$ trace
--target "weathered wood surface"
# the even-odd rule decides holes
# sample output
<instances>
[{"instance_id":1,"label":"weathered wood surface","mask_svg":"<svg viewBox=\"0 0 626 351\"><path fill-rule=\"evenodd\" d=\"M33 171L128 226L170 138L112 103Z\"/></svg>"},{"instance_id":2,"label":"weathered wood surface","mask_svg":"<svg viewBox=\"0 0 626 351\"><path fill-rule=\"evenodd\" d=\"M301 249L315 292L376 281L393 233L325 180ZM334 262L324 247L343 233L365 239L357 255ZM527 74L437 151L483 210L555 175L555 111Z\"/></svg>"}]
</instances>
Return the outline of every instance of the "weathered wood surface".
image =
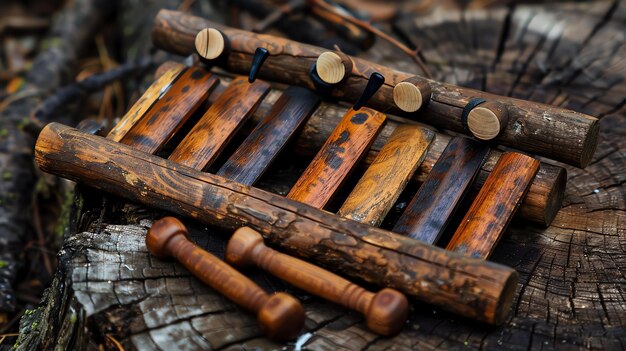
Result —
<instances>
[{"instance_id":1,"label":"weathered wood surface","mask_svg":"<svg viewBox=\"0 0 626 351\"><path fill-rule=\"evenodd\" d=\"M262 81L256 81L250 85L245 77L239 77L231 82L229 86L208 109L202 117L193 127L169 157L170 160L199 170L203 170L212 164L229 141L244 123L253 113L269 90L269 84Z\"/></svg>"},{"instance_id":2,"label":"weathered wood surface","mask_svg":"<svg viewBox=\"0 0 626 351\"><path fill-rule=\"evenodd\" d=\"M461 204L489 152L489 148L479 143L464 137L457 137L452 139L415 195L393 227L394 232L431 244L435 244L445 230L447 225L453 217L454 213Z\"/></svg>"},{"instance_id":3,"label":"weathered wood surface","mask_svg":"<svg viewBox=\"0 0 626 351\"><path fill-rule=\"evenodd\" d=\"M174 64L159 76L133 105L115 126L111 130L107 136L111 140L119 142L128 132L153 105L169 87L173 84L180 73L184 70L184 66L180 64Z\"/></svg>"},{"instance_id":4,"label":"weathered wood surface","mask_svg":"<svg viewBox=\"0 0 626 351\"><path fill-rule=\"evenodd\" d=\"M366 107L356 111L351 109L344 116L312 161L292 188L287 197L314 207L323 208L338 190L358 163L366 154L368 149L382 129L386 120L386 115Z\"/></svg>"},{"instance_id":5,"label":"weathered wood surface","mask_svg":"<svg viewBox=\"0 0 626 351\"><path fill-rule=\"evenodd\" d=\"M426 152L434 136L434 132L411 125L402 125L395 129L388 142L381 150L378 155L348 196L339 210L337 215L378 227L393 206L420 163L424 160Z\"/></svg>"},{"instance_id":6,"label":"weathered wood surface","mask_svg":"<svg viewBox=\"0 0 626 351\"><path fill-rule=\"evenodd\" d=\"M509 123L495 140L499 144L547 157L581 167L588 165L596 148L599 127L596 118L577 112L543 104L515 99L429 80L432 92L431 100L416 114L404 114L395 104L393 98L393 86L415 75L395 70L352 56L353 66L352 72L340 86L332 90L332 96L354 104L366 87L372 73L378 72L385 77L385 83L369 101L368 106L378 110L410 117L439 128L447 129L462 133L466 132L461 118L463 109L473 97L500 102L508 108ZM252 33L227 27L204 19L179 12L162 10L156 18L153 33L154 43L160 48L182 55L188 55L194 52L194 42L197 32L208 27L217 28L228 37L231 51L223 65L227 70L245 75L250 69L252 56L258 47L267 48L270 54L258 78L315 89L315 85L309 74L310 67L314 64L318 56L327 50L277 37Z\"/></svg>"},{"instance_id":7,"label":"weathered wood surface","mask_svg":"<svg viewBox=\"0 0 626 351\"><path fill-rule=\"evenodd\" d=\"M521 200L528 189L539 168L539 162L530 156L513 152L507 152L501 157L460 223L454 235L446 247L447 250L455 251L468 256L487 259L493 251L504 233L518 208Z\"/></svg>"},{"instance_id":8,"label":"weathered wood surface","mask_svg":"<svg viewBox=\"0 0 626 351\"><path fill-rule=\"evenodd\" d=\"M407 319L410 310L407 298L401 293L393 289L385 288L376 293L371 292L331 272L300 259L279 252L265 245L262 235L248 227L243 227L234 232L227 245L225 255L225 260L232 265L242 268L256 266L304 291L359 312L365 316L367 326L372 331L385 336L393 336L400 332Z\"/></svg>"},{"instance_id":9,"label":"weathered wood surface","mask_svg":"<svg viewBox=\"0 0 626 351\"><path fill-rule=\"evenodd\" d=\"M246 185L252 185L261 177L290 140L302 127L320 103L319 97L306 89L295 87L290 87L282 93L279 99L273 103L270 111L229 158L216 174Z\"/></svg>"},{"instance_id":10,"label":"weathered wood surface","mask_svg":"<svg viewBox=\"0 0 626 351\"><path fill-rule=\"evenodd\" d=\"M564 205L549 228L542 228L519 219L513 221L490 259L515 267L521 275L510 317L501 328L492 328L457 317L427 305L415 304L408 324L397 338L381 338L368 331L359 315L307 295L302 295L307 317L305 331L298 344L307 350L403 350L478 349L619 350L626 346L624 295L626 284L624 280L626 220L626 118L622 105L626 90L626 40L624 36L625 3L602 1L585 3L513 7L509 9L435 12L425 17L398 22L420 45L438 80L573 108L602 117L599 150L586 170L567 167L569 178ZM255 319L197 280L177 263L150 259L143 242L150 219L160 215L132 206L117 207L110 203L104 208L96 193L82 189L74 215L80 226L72 226L60 256L61 267L42 308L22 320L23 330L28 330L19 349L28 350L40 344L46 349L58 344L61 349L96 349L108 333L122 343L127 350L139 349L186 350L209 347L223 350L295 348L295 343L278 344L268 341L257 328ZM228 234L189 222L192 240L221 257ZM398 58L394 65L405 72L416 68L399 55L389 55L394 50L381 44L367 56L378 63ZM449 140L438 133L430 151L415 176L422 181L437 158L431 158L432 151L442 152ZM340 110L326 129L317 112L302 132L311 135L315 130L327 134L316 144L318 149L344 112ZM292 288L253 269L245 272L264 287L293 292ZM370 163L395 124L390 120L365 161ZM496 163L491 155L477 180L485 181L487 169ZM306 140L317 140L313 137L298 139L295 149L302 156ZM271 171L265 178L275 180L285 171ZM338 109L323 103L321 111ZM499 42L505 43L500 55L498 50ZM268 110L261 104L258 115ZM98 225L101 214L105 224ZM524 46L525 56L518 55ZM285 189L278 183L277 192Z\"/></svg>"},{"instance_id":11,"label":"weathered wood surface","mask_svg":"<svg viewBox=\"0 0 626 351\"><path fill-rule=\"evenodd\" d=\"M90 135L57 123L51 123L43 129L38 139L35 151L36 160L43 171L87 184L115 195L153 207L164 209L225 229L230 230L246 225L263 233L268 241L290 253L333 269L338 272L382 286L395 288L407 294L467 317L497 325L505 318L517 280L517 273L510 268L480 260L468 258L383 230L356 222L346 220L304 204L254 188L241 185L223 178L191 169L97 136Z\"/></svg>"},{"instance_id":12,"label":"weathered wood surface","mask_svg":"<svg viewBox=\"0 0 626 351\"><path fill-rule=\"evenodd\" d=\"M155 153L166 143L185 122L204 102L212 90L219 82L216 76L201 67L190 67L183 72L161 99L157 100L154 105L119 141L124 144L131 145L138 150L148 153Z\"/></svg>"}]
</instances>

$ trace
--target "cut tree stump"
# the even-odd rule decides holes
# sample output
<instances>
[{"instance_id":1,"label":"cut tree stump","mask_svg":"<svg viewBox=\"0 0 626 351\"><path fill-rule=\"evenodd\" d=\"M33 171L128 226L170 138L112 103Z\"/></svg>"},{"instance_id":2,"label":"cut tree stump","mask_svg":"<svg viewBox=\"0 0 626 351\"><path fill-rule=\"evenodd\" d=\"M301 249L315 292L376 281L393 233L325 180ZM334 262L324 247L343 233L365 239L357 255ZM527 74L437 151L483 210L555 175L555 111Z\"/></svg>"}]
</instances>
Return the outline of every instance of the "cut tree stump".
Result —
<instances>
[{"instance_id":1,"label":"cut tree stump","mask_svg":"<svg viewBox=\"0 0 626 351\"><path fill-rule=\"evenodd\" d=\"M60 255L60 264L55 280L39 309L22 319L20 348L96 349L102 343L115 350L114 339L127 350L142 349L174 350L209 349L227 350L300 348L309 350L456 349L626 349L626 137L626 1L601 1L584 3L554 3L546 5L519 5L500 10L435 11L422 18L404 18L395 22L396 31L419 46L436 79L492 92L549 103L601 117L600 144L590 166L583 170L567 166L568 182L564 206L550 227L545 228L517 219L512 222L490 259L513 267L521 274L510 316L502 327L488 327L415 302L409 322L399 336L384 339L368 331L360 315L301 292L255 269L248 274L266 289L290 292L302 299L306 312L306 328L296 344L276 344L264 338L253 317L198 281L175 262L152 259L144 245L144 237L151 220L165 215L129 204L84 187L78 189L71 226ZM306 159L290 168L278 165L269 170L258 186L284 195L306 165ZM190 227L192 240L221 257L228 235L184 220ZM403 57L381 42L367 54L369 59L407 70L417 69ZM408 200L401 197L394 211L399 212Z\"/></svg>"}]
</instances>

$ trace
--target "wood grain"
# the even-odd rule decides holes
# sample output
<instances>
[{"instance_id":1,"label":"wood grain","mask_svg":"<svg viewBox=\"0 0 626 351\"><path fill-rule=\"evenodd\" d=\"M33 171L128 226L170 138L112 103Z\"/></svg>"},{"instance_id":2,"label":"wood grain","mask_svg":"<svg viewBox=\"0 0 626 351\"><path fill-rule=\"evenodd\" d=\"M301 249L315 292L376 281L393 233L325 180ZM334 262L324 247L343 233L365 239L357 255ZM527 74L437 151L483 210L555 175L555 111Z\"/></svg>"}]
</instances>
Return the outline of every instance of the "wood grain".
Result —
<instances>
[{"instance_id":1,"label":"wood grain","mask_svg":"<svg viewBox=\"0 0 626 351\"><path fill-rule=\"evenodd\" d=\"M435 244L440 237L458 207L470 188L489 152L489 148L480 143L464 137L455 137L449 143L416 194L394 226L392 231L429 244Z\"/></svg>"},{"instance_id":2,"label":"wood grain","mask_svg":"<svg viewBox=\"0 0 626 351\"><path fill-rule=\"evenodd\" d=\"M491 253L506 229L539 168L539 162L533 158L519 153L507 152L502 155L477 196L448 245L447 249L469 256L487 259Z\"/></svg>"},{"instance_id":3,"label":"wood grain","mask_svg":"<svg viewBox=\"0 0 626 351\"><path fill-rule=\"evenodd\" d=\"M352 56L353 69L343 83L332 90L332 97L351 103L356 102L373 72L380 72L385 78L386 84L372 97L367 106L391 114L405 116L436 127L460 133L467 133L461 120L463 109L472 98L483 98L488 101L498 101L507 107L510 120L501 134L494 140L499 144L546 157L582 168L590 162L596 148L599 129L598 119L575 111L539 103L515 99L435 81L428 80L433 93L430 102L418 113L405 113L394 104L393 97L393 88L399 83L415 75L399 71ZM249 72L252 55L257 47L267 47L271 54L258 78L316 89L308 71L319 55L328 50L268 35L263 35L227 27L201 18L170 10L161 10L154 21L153 39L157 47L176 54L187 55L193 52L195 34L202 29L210 26L220 30L229 38L232 52L222 66L231 72L243 74Z\"/></svg>"},{"instance_id":4,"label":"wood grain","mask_svg":"<svg viewBox=\"0 0 626 351\"><path fill-rule=\"evenodd\" d=\"M297 87L288 87L273 105L269 113L254 129L240 146L220 169L216 174L246 185L251 185L259 179L293 136L298 132L320 103L320 97L306 89Z\"/></svg>"},{"instance_id":5,"label":"wood grain","mask_svg":"<svg viewBox=\"0 0 626 351\"><path fill-rule=\"evenodd\" d=\"M226 261L237 267L243 267L255 265L301 289L310 293L359 312L365 316L367 326L376 333L387 336L399 333L407 319L409 311L409 305L405 296L396 290L386 288L375 294L329 271L296 258L281 253L270 248L265 245L261 234L248 227L244 227L235 231L228 243L225 254Z\"/></svg>"},{"instance_id":6,"label":"wood grain","mask_svg":"<svg viewBox=\"0 0 626 351\"><path fill-rule=\"evenodd\" d=\"M505 106L500 103L493 101L488 101L472 109L467 116L467 120L468 128L475 137L482 140L491 140L497 137L504 129L508 122L508 112Z\"/></svg>"},{"instance_id":7,"label":"wood grain","mask_svg":"<svg viewBox=\"0 0 626 351\"><path fill-rule=\"evenodd\" d=\"M219 80L209 72L199 67L190 67L182 74L170 88L136 124L121 138L120 142L127 145L131 145L138 150L148 153L156 153L176 132L206 99Z\"/></svg>"},{"instance_id":8,"label":"wood grain","mask_svg":"<svg viewBox=\"0 0 626 351\"><path fill-rule=\"evenodd\" d=\"M290 191L287 197L307 204L314 207L323 208L336 192L359 161L365 154L377 135L382 129L387 116L371 109L363 108L357 111L349 110L346 114Z\"/></svg>"},{"instance_id":9,"label":"wood grain","mask_svg":"<svg viewBox=\"0 0 626 351\"><path fill-rule=\"evenodd\" d=\"M516 287L518 276L514 269L494 263L462 256L378 228L348 220L290 199L236 183L221 177L198 171L111 141L105 138L89 135L57 123L52 123L44 128L39 136L35 151L37 163L43 171L61 176L145 205L171 211L226 230L232 230L247 225L263 234L268 243L296 256L313 261L336 272L381 286L390 287L463 316L495 324L501 323L507 315Z\"/></svg>"},{"instance_id":10,"label":"wood grain","mask_svg":"<svg viewBox=\"0 0 626 351\"><path fill-rule=\"evenodd\" d=\"M429 81L419 77L412 77L396 84L393 89L393 100L397 107L403 111L411 113L419 110L422 106L430 101L432 93Z\"/></svg>"},{"instance_id":11,"label":"wood grain","mask_svg":"<svg viewBox=\"0 0 626 351\"><path fill-rule=\"evenodd\" d=\"M316 62L316 71L322 81L329 84L337 84L347 77L348 73L352 71L352 62L349 56L340 52L327 51L320 54Z\"/></svg>"},{"instance_id":12,"label":"wood grain","mask_svg":"<svg viewBox=\"0 0 626 351\"><path fill-rule=\"evenodd\" d=\"M567 174L565 168L542 162L540 169L522 203L518 212L519 217L547 227L554 219L561 207L564 196ZM313 157L315 153L321 147L332 132L334 127L343 116L347 109L333 104L323 103L320 107L311 117L294 143L294 151L296 155L303 157ZM435 137L426 155L425 159L414 174L413 180L420 183L424 182L435 164L452 138L451 136L437 132ZM361 169L366 169L374 160L393 132L399 124L411 122L395 119L387 121L385 126L360 164ZM472 192L477 194L499 158L503 152L493 149L487 160L483 165L472 187ZM260 111L270 107L262 105ZM254 123L258 120L255 116Z\"/></svg>"},{"instance_id":13,"label":"wood grain","mask_svg":"<svg viewBox=\"0 0 626 351\"><path fill-rule=\"evenodd\" d=\"M224 38L222 34L217 30L213 28L205 28L197 33L194 42L196 52L202 59L209 60L213 60L217 58L224 53L226 47L226 43Z\"/></svg>"},{"instance_id":14,"label":"wood grain","mask_svg":"<svg viewBox=\"0 0 626 351\"><path fill-rule=\"evenodd\" d=\"M378 226L382 221L396 201L419 165L424 159L428 148L434 136L434 132L412 125L402 125L396 128L386 145L381 149L376 158L356 185L339 210L338 215L363 223Z\"/></svg>"},{"instance_id":15,"label":"wood grain","mask_svg":"<svg viewBox=\"0 0 626 351\"><path fill-rule=\"evenodd\" d=\"M173 84L185 67L181 64L177 63L173 65L157 78L121 119L111 130L106 137L114 141L119 142L123 137L146 113L172 84Z\"/></svg>"},{"instance_id":16,"label":"wood grain","mask_svg":"<svg viewBox=\"0 0 626 351\"><path fill-rule=\"evenodd\" d=\"M269 84L262 81L256 81L250 85L245 77L238 77L232 81L228 87L210 107L172 153L169 158L172 161L200 170L204 169L212 164L226 145L243 124L252 114L270 89Z\"/></svg>"},{"instance_id":17,"label":"wood grain","mask_svg":"<svg viewBox=\"0 0 626 351\"><path fill-rule=\"evenodd\" d=\"M177 219L173 217L165 217L153 223L146 236L146 244L151 254L160 258L173 257L195 276L205 283L225 296L232 301L250 311L256 312L262 329L267 333L270 338L277 340L288 340L297 336L304 325L304 311L299 301L284 293L278 293L272 296L267 293L251 280L217 257L201 248L188 239L188 232L186 227Z\"/></svg>"}]
</instances>

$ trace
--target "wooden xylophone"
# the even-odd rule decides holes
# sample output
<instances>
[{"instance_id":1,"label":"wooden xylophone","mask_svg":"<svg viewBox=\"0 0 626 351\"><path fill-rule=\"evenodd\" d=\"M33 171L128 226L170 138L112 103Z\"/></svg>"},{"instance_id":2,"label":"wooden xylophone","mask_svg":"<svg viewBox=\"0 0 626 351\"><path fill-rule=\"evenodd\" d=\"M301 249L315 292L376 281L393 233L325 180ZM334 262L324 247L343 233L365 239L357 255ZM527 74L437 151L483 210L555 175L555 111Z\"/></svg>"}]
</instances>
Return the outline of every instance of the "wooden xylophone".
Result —
<instances>
[{"instance_id":1,"label":"wooden xylophone","mask_svg":"<svg viewBox=\"0 0 626 351\"><path fill-rule=\"evenodd\" d=\"M204 64L240 71L230 61L232 56L244 59L234 43L250 34L239 31L228 36L225 28L200 29L193 41L203 63L187 67L171 63L160 70L161 74L105 138L52 122L42 132L36 145L36 159L41 169L133 200L231 231L246 225L261 233L266 241L272 246L348 276L390 288L464 316L493 324L500 324L507 315L517 282L517 273L511 268L486 261L519 207L524 217L549 224L556 201L560 207L565 171L520 153L492 151L487 144L461 136L448 137L416 124L388 122L386 115L369 107L349 108L336 124L319 122L318 130L333 129L322 143L318 133L306 133L317 114L328 115L329 107L320 108L320 95L336 98L352 88L341 87L355 67L364 64L340 53L317 56L315 71L307 69L307 79L318 80L311 90L291 85L261 114L271 84L255 78L268 70L263 63L271 63L273 46L267 43L270 50L256 50L247 65L249 77L238 76L226 84ZM315 157L285 197L254 188L255 183L295 138L298 145L317 145ZM398 108L423 110L433 103L437 87L418 79L404 78L390 92ZM505 101L483 101L462 109L463 115L474 112L476 120L502 121L492 139L506 141L499 130L517 115L506 109ZM422 185L391 231L377 229L412 178L420 178ZM463 199L477 183L479 191L444 250L435 246ZM364 159L368 169L351 191L336 215L323 209L344 185L347 178ZM386 101L377 96L386 83L372 74L361 95L353 99L357 105L379 105ZM222 154L233 138L249 120L256 124L230 155ZM579 125L588 125L585 141L597 133L591 117L575 116ZM587 150L573 157L584 164ZM529 104L527 114L540 108L539 104ZM485 133L482 122L471 133ZM381 135L391 124L395 128ZM216 164L220 155L227 160ZM212 103L204 110L207 99ZM431 158L431 166L423 166ZM215 174L206 172L211 166Z\"/></svg>"}]
</instances>

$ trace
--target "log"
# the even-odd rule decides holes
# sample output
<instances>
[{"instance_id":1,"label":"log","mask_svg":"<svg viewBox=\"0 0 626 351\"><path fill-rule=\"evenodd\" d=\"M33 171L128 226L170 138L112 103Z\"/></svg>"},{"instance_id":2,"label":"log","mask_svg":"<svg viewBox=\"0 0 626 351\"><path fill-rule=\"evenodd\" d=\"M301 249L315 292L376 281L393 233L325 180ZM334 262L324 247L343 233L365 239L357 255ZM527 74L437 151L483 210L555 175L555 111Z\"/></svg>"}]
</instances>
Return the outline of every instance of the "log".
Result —
<instances>
[{"instance_id":1,"label":"log","mask_svg":"<svg viewBox=\"0 0 626 351\"><path fill-rule=\"evenodd\" d=\"M498 102L506 106L509 118L505 129L493 140L499 144L584 168L590 161L597 146L599 126L596 118L577 112L548 105L505 97L429 80L432 93L429 103L416 113L405 113L396 106L393 99L393 89L395 85L410 78L414 75L398 71L352 56L353 68L346 80L330 92L333 97L352 103L356 102L373 72L380 72L385 78L385 83L369 102L367 106L389 113L408 117L441 128L461 133L468 133L462 120L463 109L472 99L477 98ZM310 76L310 69L320 55L328 50L268 35L261 35L231 28L197 17L174 11L162 10L157 16L153 29L153 41L157 47L177 54L186 55L193 53L195 36L201 30L208 27L216 28L226 35L230 44L230 52L222 66L233 73L247 73L255 50L259 47L267 48L271 54L260 73L259 78L315 89L315 85Z\"/></svg>"},{"instance_id":2,"label":"log","mask_svg":"<svg viewBox=\"0 0 626 351\"><path fill-rule=\"evenodd\" d=\"M36 160L43 171L62 176L146 205L163 209L229 230L247 225L262 233L268 242L300 257L312 260L335 271L379 285L395 288L409 295L467 317L493 324L501 323L506 318L515 290L518 275L513 269L494 263L465 257L376 228L344 219L289 199L254 188L247 187L217 176L200 172L142 152L104 138L86 134L74 129L53 122L43 130L39 137L36 148Z\"/></svg>"}]
</instances>

